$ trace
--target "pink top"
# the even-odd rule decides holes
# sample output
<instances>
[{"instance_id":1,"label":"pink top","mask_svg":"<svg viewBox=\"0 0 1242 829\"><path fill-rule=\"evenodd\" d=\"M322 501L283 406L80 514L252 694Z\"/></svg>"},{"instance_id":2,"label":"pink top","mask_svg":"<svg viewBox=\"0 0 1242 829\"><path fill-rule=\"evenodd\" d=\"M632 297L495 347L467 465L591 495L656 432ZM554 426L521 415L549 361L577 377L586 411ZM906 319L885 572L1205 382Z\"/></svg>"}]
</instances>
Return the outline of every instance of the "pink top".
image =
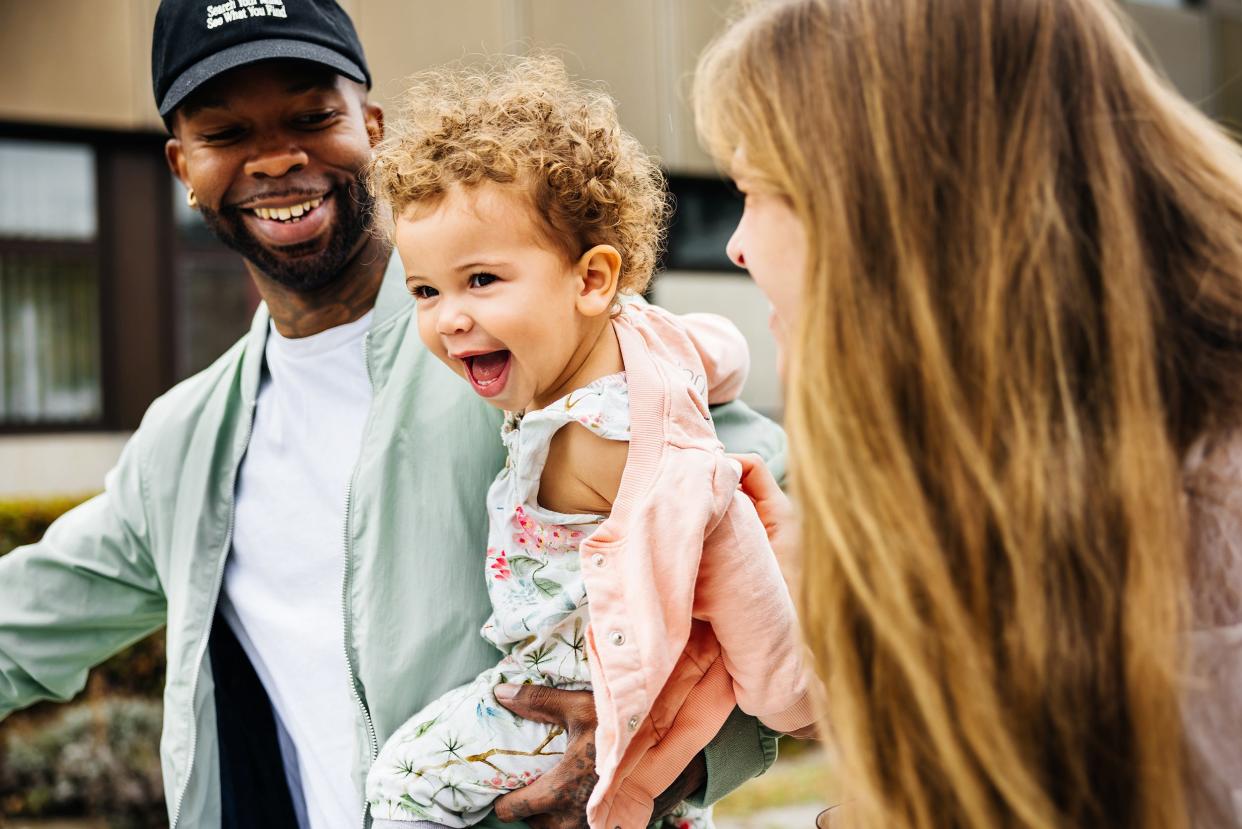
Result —
<instances>
[{"instance_id":1,"label":"pink top","mask_svg":"<svg viewBox=\"0 0 1242 829\"><path fill-rule=\"evenodd\" d=\"M1187 639L1190 672L1184 689L1183 716L1190 767L1192 825L1197 829L1242 828L1242 428L1229 433L1200 441L1190 452L1185 465L1185 488L1189 510L1191 551L1190 559L1192 630Z\"/></svg>"},{"instance_id":2,"label":"pink top","mask_svg":"<svg viewBox=\"0 0 1242 829\"><path fill-rule=\"evenodd\" d=\"M740 389L748 360L745 344L735 328L707 317L696 318L693 335L662 309L631 304L614 322L629 385L631 443L619 491L609 518L579 547L591 613L588 655L598 717L596 741L598 782L586 812L591 829L644 829L651 818L653 801L719 731L735 704L777 731L791 731L814 721L808 690L811 681L800 643L792 601L753 504L738 490L740 468L725 456L708 414L709 380L711 400L729 399ZM709 372L700 354L713 356Z\"/></svg>"}]
</instances>

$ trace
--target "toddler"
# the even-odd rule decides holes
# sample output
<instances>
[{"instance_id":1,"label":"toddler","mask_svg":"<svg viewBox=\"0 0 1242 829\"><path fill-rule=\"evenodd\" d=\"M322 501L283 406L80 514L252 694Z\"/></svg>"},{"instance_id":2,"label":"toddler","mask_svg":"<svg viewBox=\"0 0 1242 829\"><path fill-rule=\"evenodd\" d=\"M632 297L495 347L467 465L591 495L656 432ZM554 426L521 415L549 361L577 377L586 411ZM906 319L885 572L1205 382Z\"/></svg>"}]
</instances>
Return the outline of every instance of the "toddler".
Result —
<instances>
[{"instance_id":1,"label":"toddler","mask_svg":"<svg viewBox=\"0 0 1242 829\"><path fill-rule=\"evenodd\" d=\"M745 343L728 322L704 315L677 318L640 302L618 303L619 295L641 295L653 273L666 206L662 175L636 141L621 130L610 98L571 83L557 60L537 58L494 72L434 72L418 76L374 161L369 185L393 210L397 246L416 302L420 336L430 350L506 416L501 433L509 458L488 492L489 540L484 569L493 610L481 633L501 651L500 661L469 684L444 694L401 727L384 746L368 777L367 796L376 826L465 827L483 820L497 796L535 780L558 761L567 741L561 728L518 718L494 700L498 683L532 683L594 691L598 782L587 809L591 827L646 828L654 800L719 730L736 704L777 731L805 730L812 721L792 604L754 508L737 489L739 471L716 440L707 405L738 393L748 360ZM710 826L710 816L684 807L674 826Z\"/></svg>"}]
</instances>

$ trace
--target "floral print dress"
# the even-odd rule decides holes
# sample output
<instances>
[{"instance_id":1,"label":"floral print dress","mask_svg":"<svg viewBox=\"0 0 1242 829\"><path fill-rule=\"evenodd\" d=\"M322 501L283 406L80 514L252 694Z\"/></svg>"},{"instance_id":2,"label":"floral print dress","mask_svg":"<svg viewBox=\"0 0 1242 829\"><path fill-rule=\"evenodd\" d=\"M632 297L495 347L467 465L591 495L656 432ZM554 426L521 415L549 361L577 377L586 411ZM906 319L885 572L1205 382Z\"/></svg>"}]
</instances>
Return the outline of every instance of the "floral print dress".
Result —
<instances>
[{"instance_id":1,"label":"floral print dress","mask_svg":"<svg viewBox=\"0 0 1242 829\"><path fill-rule=\"evenodd\" d=\"M538 489L554 434L565 425L577 424L609 440L629 441L629 396L623 372L601 378L544 408L523 414L507 413L501 433L509 457L488 492L489 538L484 571L493 612L480 632L502 652L500 662L467 685L449 691L406 722L385 744L368 778L367 797L377 829L390 824L465 827L483 820L496 796L531 783L561 759L567 741L562 728L519 718L495 701L492 689L500 683L535 683L574 691L591 688L586 643L589 614L585 586L580 573L579 545L606 519L606 515L558 513L538 505ZM660 825L677 829L711 829L710 811L683 806Z\"/></svg>"}]
</instances>

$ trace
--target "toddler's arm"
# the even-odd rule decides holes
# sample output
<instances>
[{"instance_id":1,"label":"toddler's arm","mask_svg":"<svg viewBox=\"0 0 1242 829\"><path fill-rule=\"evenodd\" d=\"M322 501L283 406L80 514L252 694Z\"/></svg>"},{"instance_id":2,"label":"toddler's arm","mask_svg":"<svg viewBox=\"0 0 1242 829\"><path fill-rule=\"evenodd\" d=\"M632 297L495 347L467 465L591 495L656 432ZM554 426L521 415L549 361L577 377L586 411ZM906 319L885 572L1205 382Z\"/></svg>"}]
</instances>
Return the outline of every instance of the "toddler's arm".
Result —
<instances>
[{"instance_id":1,"label":"toddler's arm","mask_svg":"<svg viewBox=\"0 0 1242 829\"><path fill-rule=\"evenodd\" d=\"M707 398L710 406L733 401L740 395L749 372L750 362L749 347L744 337L734 324L724 317L708 313L689 313L677 317L694 346L704 366L708 388Z\"/></svg>"},{"instance_id":2,"label":"toddler's arm","mask_svg":"<svg viewBox=\"0 0 1242 829\"><path fill-rule=\"evenodd\" d=\"M739 396L749 372L750 362L749 347L744 337L733 323L724 317L708 313L673 314L667 310L638 299L628 302L629 313L635 316L638 327L648 329L649 339L670 347L682 340L696 354L704 369L705 388L701 388L711 406L731 402Z\"/></svg>"},{"instance_id":3,"label":"toddler's arm","mask_svg":"<svg viewBox=\"0 0 1242 829\"><path fill-rule=\"evenodd\" d=\"M725 666L732 677L739 706L774 730L809 737L813 732L814 715L809 691L815 681L804 656L792 600L753 503L740 491L735 493L725 514L705 540L695 598L695 615L709 622L721 644Z\"/></svg>"},{"instance_id":4,"label":"toddler's arm","mask_svg":"<svg viewBox=\"0 0 1242 829\"><path fill-rule=\"evenodd\" d=\"M559 430L552 440L541 478L538 501L545 508L568 514L609 514L616 496L628 454L628 443L609 439L595 434L577 423L570 423Z\"/></svg>"}]
</instances>

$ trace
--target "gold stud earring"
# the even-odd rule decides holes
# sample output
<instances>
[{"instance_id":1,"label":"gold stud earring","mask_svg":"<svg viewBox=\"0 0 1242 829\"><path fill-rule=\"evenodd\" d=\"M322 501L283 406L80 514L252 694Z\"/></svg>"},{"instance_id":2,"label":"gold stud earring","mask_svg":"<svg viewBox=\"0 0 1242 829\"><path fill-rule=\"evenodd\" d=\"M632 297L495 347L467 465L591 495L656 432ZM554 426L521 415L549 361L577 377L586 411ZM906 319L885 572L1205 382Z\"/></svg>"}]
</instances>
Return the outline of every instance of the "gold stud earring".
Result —
<instances>
[{"instance_id":1,"label":"gold stud earring","mask_svg":"<svg viewBox=\"0 0 1242 829\"><path fill-rule=\"evenodd\" d=\"M198 200L192 187L187 190L186 199L187 205L192 209L196 209L198 206Z\"/></svg>"}]
</instances>

